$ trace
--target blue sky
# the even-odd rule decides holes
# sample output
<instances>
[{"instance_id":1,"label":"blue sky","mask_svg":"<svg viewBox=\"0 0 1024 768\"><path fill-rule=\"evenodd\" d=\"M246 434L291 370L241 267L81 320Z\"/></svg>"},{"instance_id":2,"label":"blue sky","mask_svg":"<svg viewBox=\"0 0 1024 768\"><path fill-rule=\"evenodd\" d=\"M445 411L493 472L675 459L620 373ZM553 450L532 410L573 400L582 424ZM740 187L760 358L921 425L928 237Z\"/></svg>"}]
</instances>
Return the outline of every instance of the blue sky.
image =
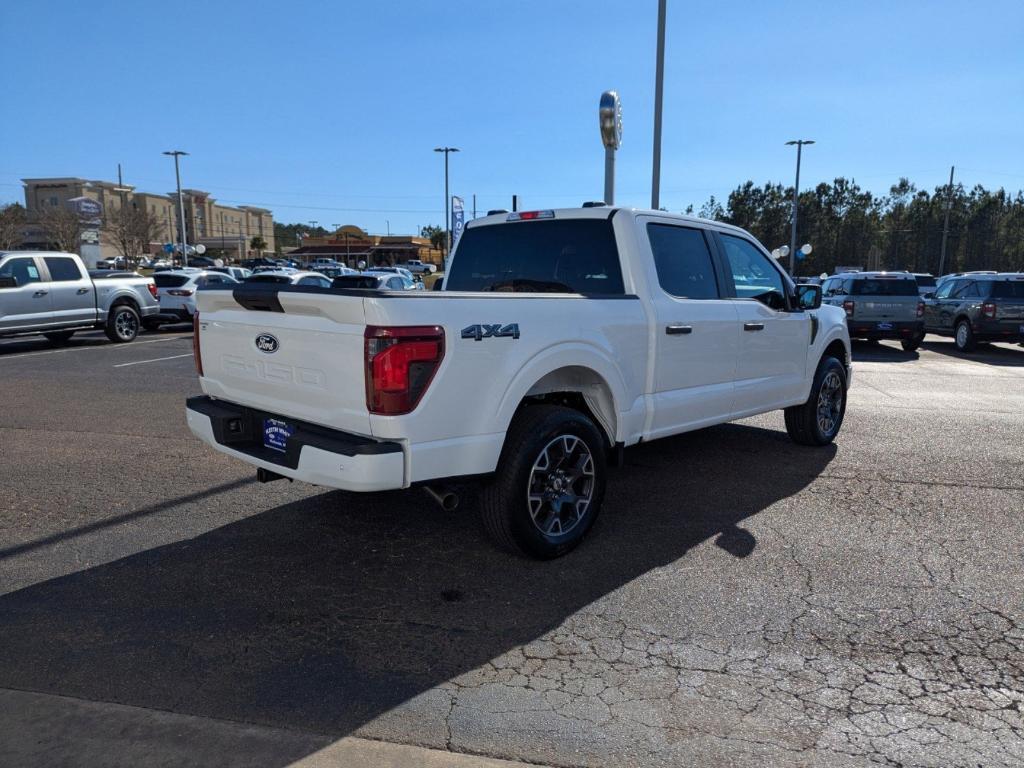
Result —
<instances>
[{"instance_id":1,"label":"blue sky","mask_svg":"<svg viewBox=\"0 0 1024 768\"><path fill-rule=\"evenodd\" d=\"M215 0L166 3L50 0L46 3L7 2L0 5L0 65L3 73L4 119L0 121L0 202L22 200L19 177L60 175L113 179L120 161L128 184L162 193L174 189L173 163L160 150L187 149L182 169L184 186L206 189L222 202L269 206L281 222L354 223L374 231L408 232L443 219L443 161L431 148L448 143L464 150L452 158L452 192L477 199L478 208L509 207L514 192L528 208L576 205L602 196L603 160L595 113L601 90L617 87L624 104L624 144L618 156L617 203L647 206L650 198L656 0L491 2L487 0L256 3ZM804 136L818 141L804 153L802 186L843 175L879 193L903 176L928 189L944 183L953 162L963 184L1024 189L1024 2L747 2L691 3L669 0L661 204L675 211L727 192L747 179L791 183L795 159L785 140Z\"/></svg>"}]
</instances>

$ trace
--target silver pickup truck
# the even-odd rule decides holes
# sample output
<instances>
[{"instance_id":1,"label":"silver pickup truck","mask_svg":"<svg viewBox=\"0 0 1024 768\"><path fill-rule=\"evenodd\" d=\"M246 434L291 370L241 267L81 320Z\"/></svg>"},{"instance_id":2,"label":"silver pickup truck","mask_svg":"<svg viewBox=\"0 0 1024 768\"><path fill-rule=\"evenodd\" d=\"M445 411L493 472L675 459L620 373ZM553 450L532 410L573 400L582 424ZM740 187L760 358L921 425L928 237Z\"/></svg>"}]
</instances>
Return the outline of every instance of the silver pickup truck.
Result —
<instances>
[{"instance_id":1,"label":"silver pickup truck","mask_svg":"<svg viewBox=\"0 0 1024 768\"><path fill-rule=\"evenodd\" d=\"M58 252L0 251L0 337L41 333L52 342L64 343L78 330L103 329L111 341L118 343L130 342L136 338L142 325L155 325L160 311L153 280L136 274L88 272L78 255Z\"/></svg>"}]
</instances>

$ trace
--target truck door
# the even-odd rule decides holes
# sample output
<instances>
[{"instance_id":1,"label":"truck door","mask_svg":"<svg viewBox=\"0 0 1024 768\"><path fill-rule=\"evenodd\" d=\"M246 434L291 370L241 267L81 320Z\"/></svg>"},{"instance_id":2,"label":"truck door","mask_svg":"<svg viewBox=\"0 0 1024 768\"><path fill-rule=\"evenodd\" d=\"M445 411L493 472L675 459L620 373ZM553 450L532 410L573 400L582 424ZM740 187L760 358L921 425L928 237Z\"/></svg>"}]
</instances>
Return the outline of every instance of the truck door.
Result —
<instances>
[{"instance_id":1,"label":"truck door","mask_svg":"<svg viewBox=\"0 0 1024 768\"><path fill-rule=\"evenodd\" d=\"M739 333L735 307L721 291L723 276L717 272L708 231L653 217L640 217L638 221L647 234L646 241L651 253L647 272L655 318L653 402L650 437L657 437L728 419L731 410Z\"/></svg>"},{"instance_id":2,"label":"truck door","mask_svg":"<svg viewBox=\"0 0 1024 768\"><path fill-rule=\"evenodd\" d=\"M18 256L4 260L0 265L0 278L13 278L16 285L9 287L0 286L0 332L7 332L22 328L29 329L48 326L52 323L52 313L49 291L43 282L39 263L35 257L27 256Z\"/></svg>"},{"instance_id":3,"label":"truck door","mask_svg":"<svg viewBox=\"0 0 1024 768\"><path fill-rule=\"evenodd\" d=\"M68 256L47 256L43 258L50 278L45 284L50 293L51 305L55 324L88 324L96 321L95 291L91 279L80 267L76 260Z\"/></svg>"},{"instance_id":4,"label":"truck door","mask_svg":"<svg viewBox=\"0 0 1024 768\"><path fill-rule=\"evenodd\" d=\"M799 400L805 387L807 355L810 344L810 313L802 311L789 311L787 279L773 259L750 240L736 235L716 233L733 293L732 302L738 315L740 337L733 409L737 414L758 412L793 404Z\"/></svg>"}]
</instances>

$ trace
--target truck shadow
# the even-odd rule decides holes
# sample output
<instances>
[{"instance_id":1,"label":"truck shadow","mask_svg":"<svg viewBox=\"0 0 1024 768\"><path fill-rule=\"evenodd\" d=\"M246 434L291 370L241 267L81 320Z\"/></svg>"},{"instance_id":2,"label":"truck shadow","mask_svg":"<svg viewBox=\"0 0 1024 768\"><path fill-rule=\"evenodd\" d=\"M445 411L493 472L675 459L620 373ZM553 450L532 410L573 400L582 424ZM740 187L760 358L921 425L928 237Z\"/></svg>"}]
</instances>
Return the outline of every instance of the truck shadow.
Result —
<instances>
[{"instance_id":1,"label":"truck shadow","mask_svg":"<svg viewBox=\"0 0 1024 768\"><path fill-rule=\"evenodd\" d=\"M626 469L613 473L602 518L583 547L561 560L541 564L498 552L480 535L472 510L447 515L435 510L418 491L371 497L331 492L272 509L209 533L26 588L0 597L1 686L342 736L408 700L545 634L581 609L653 569L676 562L695 546L712 539L730 557L748 557L758 544L742 521L810 485L831 461L836 448L810 449L791 444L783 432L742 425L728 425L631 449Z\"/></svg>"}]
</instances>

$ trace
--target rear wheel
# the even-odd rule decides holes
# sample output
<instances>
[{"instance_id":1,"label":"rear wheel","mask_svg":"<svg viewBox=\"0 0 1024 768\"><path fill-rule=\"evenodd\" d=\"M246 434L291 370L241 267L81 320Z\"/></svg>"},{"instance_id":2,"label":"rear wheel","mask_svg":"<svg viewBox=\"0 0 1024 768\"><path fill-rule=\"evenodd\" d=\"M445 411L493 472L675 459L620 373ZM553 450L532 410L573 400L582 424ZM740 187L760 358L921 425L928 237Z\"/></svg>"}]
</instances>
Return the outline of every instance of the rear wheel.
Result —
<instances>
[{"instance_id":1,"label":"rear wheel","mask_svg":"<svg viewBox=\"0 0 1024 768\"><path fill-rule=\"evenodd\" d=\"M138 313L132 306L124 304L114 306L110 309L105 327L105 333L110 340L116 343L125 343L133 341L138 336L140 325L140 319Z\"/></svg>"},{"instance_id":2,"label":"rear wheel","mask_svg":"<svg viewBox=\"0 0 1024 768\"><path fill-rule=\"evenodd\" d=\"M784 413L787 432L794 441L803 445L823 446L832 442L840 430L845 414L847 383L846 370L840 361L829 355L821 360L814 378L808 400L803 404L785 409Z\"/></svg>"},{"instance_id":3,"label":"rear wheel","mask_svg":"<svg viewBox=\"0 0 1024 768\"><path fill-rule=\"evenodd\" d=\"M956 326L954 340L958 350L964 352L971 352L976 346L976 341L970 323L967 319L961 319Z\"/></svg>"},{"instance_id":4,"label":"rear wheel","mask_svg":"<svg viewBox=\"0 0 1024 768\"><path fill-rule=\"evenodd\" d=\"M604 495L607 467L604 437L588 417L570 408L543 405L525 407L515 418L508 432L495 480L480 492L481 517L485 530L499 546L540 559L551 559L565 554L578 545L596 520Z\"/></svg>"},{"instance_id":5,"label":"rear wheel","mask_svg":"<svg viewBox=\"0 0 1024 768\"><path fill-rule=\"evenodd\" d=\"M48 332L43 334L46 339L55 344L62 344L66 343L71 339L75 332L76 331L56 331L52 332Z\"/></svg>"},{"instance_id":6,"label":"rear wheel","mask_svg":"<svg viewBox=\"0 0 1024 768\"><path fill-rule=\"evenodd\" d=\"M904 351L911 352L917 350L920 346L924 338L924 333L921 333L909 339L901 340L901 345Z\"/></svg>"}]
</instances>

